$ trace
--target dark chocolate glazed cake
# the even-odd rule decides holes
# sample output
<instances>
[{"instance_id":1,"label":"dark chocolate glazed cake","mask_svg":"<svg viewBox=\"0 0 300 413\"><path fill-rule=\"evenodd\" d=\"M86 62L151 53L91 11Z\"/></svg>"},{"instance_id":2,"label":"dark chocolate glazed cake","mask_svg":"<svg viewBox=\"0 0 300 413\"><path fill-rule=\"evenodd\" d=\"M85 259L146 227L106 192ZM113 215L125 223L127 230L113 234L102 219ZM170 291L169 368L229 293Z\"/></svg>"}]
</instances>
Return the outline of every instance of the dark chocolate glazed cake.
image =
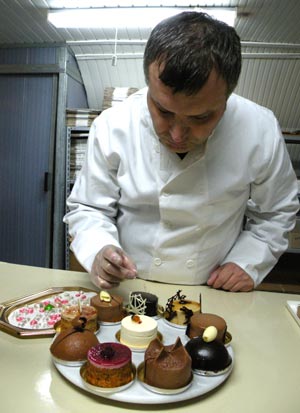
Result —
<instances>
[{"instance_id":1,"label":"dark chocolate glazed cake","mask_svg":"<svg viewBox=\"0 0 300 413\"><path fill-rule=\"evenodd\" d=\"M197 337L190 340L185 346L187 351L191 357L192 361L192 369L196 371L206 372L217 373L221 372L227 369L232 363L232 359L226 347L220 341L216 340L208 342L204 340L200 337Z\"/></svg>"},{"instance_id":2,"label":"dark chocolate glazed cake","mask_svg":"<svg viewBox=\"0 0 300 413\"><path fill-rule=\"evenodd\" d=\"M130 293L128 310L133 313L138 314L146 315L151 317L157 315L158 303L158 298L156 295L146 292L139 291L135 291Z\"/></svg>"}]
</instances>

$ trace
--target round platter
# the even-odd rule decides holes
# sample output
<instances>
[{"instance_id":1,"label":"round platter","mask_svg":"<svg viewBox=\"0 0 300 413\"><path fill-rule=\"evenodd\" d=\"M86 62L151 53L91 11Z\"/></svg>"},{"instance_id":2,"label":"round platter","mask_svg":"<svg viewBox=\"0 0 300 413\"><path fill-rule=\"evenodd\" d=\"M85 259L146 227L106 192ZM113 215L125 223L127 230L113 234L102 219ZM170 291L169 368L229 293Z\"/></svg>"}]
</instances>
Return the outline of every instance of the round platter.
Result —
<instances>
[{"instance_id":1,"label":"round platter","mask_svg":"<svg viewBox=\"0 0 300 413\"><path fill-rule=\"evenodd\" d=\"M65 378L78 387L93 394L110 399L127 403L148 404L161 404L170 403L187 400L203 395L218 387L228 378L231 373L234 363L232 363L231 368L223 374L211 377L205 377L194 374L193 380L190 386L184 391L177 394L156 394L146 388L136 379L131 386L122 391L104 393L100 393L92 388L87 388L83 382L80 373L80 367L71 367L56 363L54 359L53 361L57 369ZM165 324L161 318L158 322L158 328L162 334L164 345L173 344L179 336L184 346L187 341L184 331ZM97 336L101 342L117 341L115 335L119 329L119 325L101 326ZM132 352L132 361L137 366L144 361L144 352ZM232 346L231 348L230 344L227 348L234 362Z\"/></svg>"}]
</instances>

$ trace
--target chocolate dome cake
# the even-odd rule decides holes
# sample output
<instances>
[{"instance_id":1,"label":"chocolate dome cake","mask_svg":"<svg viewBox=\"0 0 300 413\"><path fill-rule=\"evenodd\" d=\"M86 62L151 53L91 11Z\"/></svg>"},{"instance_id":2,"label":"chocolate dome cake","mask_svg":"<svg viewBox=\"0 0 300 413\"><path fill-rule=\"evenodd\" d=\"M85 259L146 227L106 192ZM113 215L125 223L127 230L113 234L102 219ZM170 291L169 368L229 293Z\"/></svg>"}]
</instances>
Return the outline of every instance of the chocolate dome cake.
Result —
<instances>
[{"instance_id":1,"label":"chocolate dome cake","mask_svg":"<svg viewBox=\"0 0 300 413\"><path fill-rule=\"evenodd\" d=\"M185 347L192 360L192 369L196 372L203 374L220 374L225 371L232 364L232 359L226 347L220 341L216 340L210 341L206 341L201 337L197 337L188 341Z\"/></svg>"},{"instance_id":2,"label":"chocolate dome cake","mask_svg":"<svg viewBox=\"0 0 300 413\"><path fill-rule=\"evenodd\" d=\"M73 327L65 330L58 334L50 347L50 351L53 356L58 359L66 361L82 361L86 360L88 350L93 346L97 345L99 342L95 334L91 331L85 328L86 323L86 319L83 317L79 317L73 320Z\"/></svg>"}]
</instances>

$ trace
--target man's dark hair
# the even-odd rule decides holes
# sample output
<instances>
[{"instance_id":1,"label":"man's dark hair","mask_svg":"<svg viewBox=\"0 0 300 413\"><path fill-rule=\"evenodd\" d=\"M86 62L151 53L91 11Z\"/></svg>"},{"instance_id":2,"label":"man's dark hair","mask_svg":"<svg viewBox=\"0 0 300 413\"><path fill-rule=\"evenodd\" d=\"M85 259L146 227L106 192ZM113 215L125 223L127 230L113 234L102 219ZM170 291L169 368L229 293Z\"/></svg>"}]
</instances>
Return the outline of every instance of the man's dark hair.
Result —
<instances>
[{"instance_id":1,"label":"man's dark hair","mask_svg":"<svg viewBox=\"0 0 300 413\"><path fill-rule=\"evenodd\" d=\"M173 93L182 92L188 95L196 94L206 82L213 67L228 85L228 95L233 91L238 81L241 69L241 51L240 38L232 27L211 17L204 13L194 12L183 12L160 22L152 31L146 46L144 56L144 71L147 84L149 80L149 66L154 62L158 63L160 71L159 79L172 89Z\"/></svg>"}]
</instances>

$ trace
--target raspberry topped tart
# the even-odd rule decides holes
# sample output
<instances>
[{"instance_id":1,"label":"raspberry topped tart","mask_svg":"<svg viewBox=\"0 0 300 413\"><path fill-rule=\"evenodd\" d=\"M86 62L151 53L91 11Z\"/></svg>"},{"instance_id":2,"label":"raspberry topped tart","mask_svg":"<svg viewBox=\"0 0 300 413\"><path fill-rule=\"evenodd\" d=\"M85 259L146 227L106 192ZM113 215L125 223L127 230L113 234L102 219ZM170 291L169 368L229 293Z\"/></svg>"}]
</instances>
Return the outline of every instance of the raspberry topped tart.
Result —
<instances>
[{"instance_id":1,"label":"raspberry topped tart","mask_svg":"<svg viewBox=\"0 0 300 413\"><path fill-rule=\"evenodd\" d=\"M85 381L91 385L106 388L116 388L127 384L133 380L132 352L128 347L119 343L111 342L107 342L105 343L101 343L89 349L87 356L87 362L82 369L82 376Z\"/></svg>"}]
</instances>

